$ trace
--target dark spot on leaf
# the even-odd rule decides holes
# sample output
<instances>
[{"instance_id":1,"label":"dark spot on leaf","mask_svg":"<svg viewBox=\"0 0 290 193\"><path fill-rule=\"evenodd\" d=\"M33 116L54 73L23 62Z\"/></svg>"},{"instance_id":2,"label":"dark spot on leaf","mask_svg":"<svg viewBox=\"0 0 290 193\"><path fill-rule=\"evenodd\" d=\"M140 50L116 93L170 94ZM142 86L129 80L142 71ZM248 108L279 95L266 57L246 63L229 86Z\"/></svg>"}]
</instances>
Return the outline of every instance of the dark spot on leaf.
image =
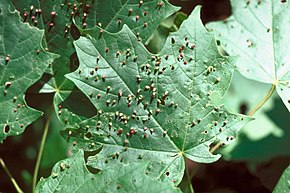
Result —
<instances>
[{"instance_id":1,"label":"dark spot on leaf","mask_svg":"<svg viewBox=\"0 0 290 193\"><path fill-rule=\"evenodd\" d=\"M10 126L9 125L5 125L4 128L4 133L8 133L10 130Z\"/></svg>"}]
</instances>

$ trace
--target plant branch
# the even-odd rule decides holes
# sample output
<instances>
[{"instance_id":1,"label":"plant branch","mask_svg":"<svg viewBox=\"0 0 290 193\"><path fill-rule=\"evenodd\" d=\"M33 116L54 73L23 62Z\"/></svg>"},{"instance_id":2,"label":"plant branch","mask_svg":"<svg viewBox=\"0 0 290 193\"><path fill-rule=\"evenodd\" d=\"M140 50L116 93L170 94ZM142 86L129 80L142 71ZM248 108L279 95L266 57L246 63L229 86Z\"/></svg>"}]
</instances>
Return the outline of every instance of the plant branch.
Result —
<instances>
[{"instance_id":1,"label":"plant branch","mask_svg":"<svg viewBox=\"0 0 290 193\"><path fill-rule=\"evenodd\" d=\"M190 192L190 193L194 193L194 192L191 180L191 176L189 174L189 170L187 164L185 164L185 169L187 180L189 182L187 182L189 186Z\"/></svg>"},{"instance_id":2,"label":"plant branch","mask_svg":"<svg viewBox=\"0 0 290 193\"><path fill-rule=\"evenodd\" d=\"M15 188L18 193L23 193L23 192L19 186L16 181L13 177L9 170L6 166L2 158L0 158L0 163L3 168L4 169L6 173L9 177Z\"/></svg>"},{"instance_id":3,"label":"plant branch","mask_svg":"<svg viewBox=\"0 0 290 193\"><path fill-rule=\"evenodd\" d=\"M272 95L274 93L276 86L277 85L272 84L272 85L266 96L264 97L262 101L255 106L248 114L249 117L253 116L268 100ZM214 153L216 150L220 148L222 143L219 141L210 151L210 153Z\"/></svg>"},{"instance_id":4,"label":"plant branch","mask_svg":"<svg viewBox=\"0 0 290 193\"><path fill-rule=\"evenodd\" d=\"M51 109L46 120L46 121L43 134L42 137L40 146L37 158L36 163L34 170L32 186L32 192L35 193L36 191L35 192L36 185L38 174L39 169L43 152L44 146L46 141L47 135L49 128L51 117L53 112L53 108L51 108Z\"/></svg>"},{"instance_id":5,"label":"plant branch","mask_svg":"<svg viewBox=\"0 0 290 193\"><path fill-rule=\"evenodd\" d=\"M277 85L272 84L272 85L266 96L264 97L262 101L251 110L248 115L250 117L260 109L267 101L272 95L274 93L276 86Z\"/></svg>"}]
</instances>

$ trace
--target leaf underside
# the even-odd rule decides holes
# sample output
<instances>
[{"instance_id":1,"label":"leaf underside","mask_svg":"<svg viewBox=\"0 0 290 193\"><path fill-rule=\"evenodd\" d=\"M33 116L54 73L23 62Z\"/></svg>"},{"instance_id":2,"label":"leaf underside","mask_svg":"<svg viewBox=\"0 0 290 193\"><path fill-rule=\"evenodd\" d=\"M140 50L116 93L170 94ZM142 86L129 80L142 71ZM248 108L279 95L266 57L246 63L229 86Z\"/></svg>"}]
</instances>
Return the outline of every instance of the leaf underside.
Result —
<instances>
[{"instance_id":1,"label":"leaf underside","mask_svg":"<svg viewBox=\"0 0 290 193\"><path fill-rule=\"evenodd\" d=\"M43 35L44 35L43 31L22 23L18 12L14 10L9 1L5 0L0 3L1 12L0 15L0 32L0 78L0 110L1 108L0 117L0 139L1 143L7 136L17 135L23 132L26 126L30 124L40 116L41 112L28 107L24 99L24 94L28 88L36 82L42 75L49 64L58 56L45 51L42 46Z\"/></svg>"},{"instance_id":2,"label":"leaf underside","mask_svg":"<svg viewBox=\"0 0 290 193\"><path fill-rule=\"evenodd\" d=\"M227 52L231 55L237 55L241 56L237 60L237 68L245 77L262 82L276 85L276 89L286 107L290 110L290 49L289 45L290 41L290 37L289 33L290 29L290 1L274 1L270 0L256 1L249 1L231 0L232 9L233 15L223 21L210 23L206 26L214 30L218 38Z\"/></svg>"},{"instance_id":3,"label":"leaf underside","mask_svg":"<svg viewBox=\"0 0 290 193\"><path fill-rule=\"evenodd\" d=\"M233 141L239 129L250 120L250 118L230 113L222 106L216 107L210 103L210 96L214 91L222 96L228 88L233 72L233 58L227 58L220 55L217 49L214 37L205 30L199 18L200 7L198 7L186 21L181 25L180 30L170 35L163 49L157 56L147 52L143 45L126 25L121 31L115 34L108 33L97 27L92 30L85 31L86 37L81 37L74 43L80 64L79 68L74 72L66 75L90 100L96 108L98 113L95 117L77 122L79 117L65 109L60 111L60 118L71 128L67 132L69 140L74 141L75 147L90 151L101 148L97 155L88 158L89 165L99 169L107 168L119 163L144 162L151 161L149 175L179 183L182 179L184 168L184 156L194 161L208 163L216 161L221 155L214 155L209 152L209 145L219 139L224 145Z\"/></svg>"}]
</instances>

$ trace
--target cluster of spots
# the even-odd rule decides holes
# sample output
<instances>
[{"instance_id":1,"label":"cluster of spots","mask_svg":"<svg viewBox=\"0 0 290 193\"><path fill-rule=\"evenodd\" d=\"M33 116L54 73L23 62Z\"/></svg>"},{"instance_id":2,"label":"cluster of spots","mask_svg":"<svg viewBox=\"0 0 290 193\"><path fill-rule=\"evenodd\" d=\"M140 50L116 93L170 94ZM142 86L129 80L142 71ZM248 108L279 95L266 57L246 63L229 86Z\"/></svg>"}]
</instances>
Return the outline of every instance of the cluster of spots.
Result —
<instances>
[{"instance_id":1,"label":"cluster of spots","mask_svg":"<svg viewBox=\"0 0 290 193\"><path fill-rule=\"evenodd\" d=\"M34 26L38 26L37 25L39 21L39 17L40 18L42 14L42 10L40 8L36 8L32 5L31 4L29 11L25 11L23 14L23 21L26 22L31 22Z\"/></svg>"},{"instance_id":2,"label":"cluster of spots","mask_svg":"<svg viewBox=\"0 0 290 193\"><path fill-rule=\"evenodd\" d=\"M97 22L98 27L102 27L111 32L116 32L120 30L125 23L133 30L135 34L142 34L138 39L138 41L141 41L143 37L145 42L152 32L159 24L158 20L162 20L166 15L166 11L170 13L170 9L163 1L159 0L148 1L138 0L134 0L129 3L120 3L123 5L116 5L112 11L117 13L109 22L105 17L109 17L100 11L101 13L97 13L97 17L101 22ZM101 3L99 4L104 5L106 10L106 8L110 10L112 5L105 5Z\"/></svg>"}]
</instances>

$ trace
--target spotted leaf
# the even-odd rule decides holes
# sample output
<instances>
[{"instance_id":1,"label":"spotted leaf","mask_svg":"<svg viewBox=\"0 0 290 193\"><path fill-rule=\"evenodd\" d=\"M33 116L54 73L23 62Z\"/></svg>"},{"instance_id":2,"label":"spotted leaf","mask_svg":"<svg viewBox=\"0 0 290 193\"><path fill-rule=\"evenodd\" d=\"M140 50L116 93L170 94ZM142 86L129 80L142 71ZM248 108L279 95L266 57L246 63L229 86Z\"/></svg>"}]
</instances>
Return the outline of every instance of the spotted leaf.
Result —
<instances>
[{"instance_id":1,"label":"spotted leaf","mask_svg":"<svg viewBox=\"0 0 290 193\"><path fill-rule=\"evenodd\" d=\"M109 192L107 193L116 192L134 192L145 193L149 192L156 193L162 192L173 193L182 192L177 188L167 182L161 182L148 176L146 171L147 163L119 164L111 168L108 168L95 174L89 172L85 165L84 154L81 149L78 153L67 159L60 161L54 167L50 176L46 179L42 178L37 185L37 192L48 192L46 193L59 192L67 193L76 192L89 192L102 193Z\"/></svg>"},{"instance_id":2,"label":"spotted leaf","mask_svg":"<svg viewBox=\"0 0 290 193\"><path fill-rule=\"evenodd\" d=\"M150 161L150 175L177 183L181 181L184 169L184 158L186 157L194 161L208 163L218 160L221 155L214 155L209 152L209 145L216 141L227 144L234 140L239 129L251 119L247 117L230 113L222 106L212 106L210 95L214 92L223 95L229 86L233 72L233 58L222 57L219 53L213 35L206 31L199 18L200 7L197 7L176 33L171 33L162 51L156 55L149 53L138 39L127 26L115 34L109 33L99 28L87 31L87 35L74 42L80 65L75 72L66 75L90 100L97 110L97 116L75 124L75 115L62 109L61 117L71 129L67 130L68 139L72 140L75 146L89 151L101 148L100 154L88 158L88 163L95 168L103 169L121 162L125 163Z\"/></svg>"},{"instance_id":3,"label":"spotted leaf","mask_svg":"<svg viewBox=\"0 0 290 193\"><path fill-rule=\"evenodd\" d=\"M23 96L26 90L40 78L49 64L58 56L45 51L42 46L42 41L44 32L27 24L23 24L20 20L19 12L13 9L13 7L8 0L3 0L0 4L0 26L1 30L0 35L0 91L0 107L1 111L0 116L0 139L1 143L7 136L17 135L23 132L26 126L38 118L42 113L27 106Z\"/></svg>"}]
</instances>

